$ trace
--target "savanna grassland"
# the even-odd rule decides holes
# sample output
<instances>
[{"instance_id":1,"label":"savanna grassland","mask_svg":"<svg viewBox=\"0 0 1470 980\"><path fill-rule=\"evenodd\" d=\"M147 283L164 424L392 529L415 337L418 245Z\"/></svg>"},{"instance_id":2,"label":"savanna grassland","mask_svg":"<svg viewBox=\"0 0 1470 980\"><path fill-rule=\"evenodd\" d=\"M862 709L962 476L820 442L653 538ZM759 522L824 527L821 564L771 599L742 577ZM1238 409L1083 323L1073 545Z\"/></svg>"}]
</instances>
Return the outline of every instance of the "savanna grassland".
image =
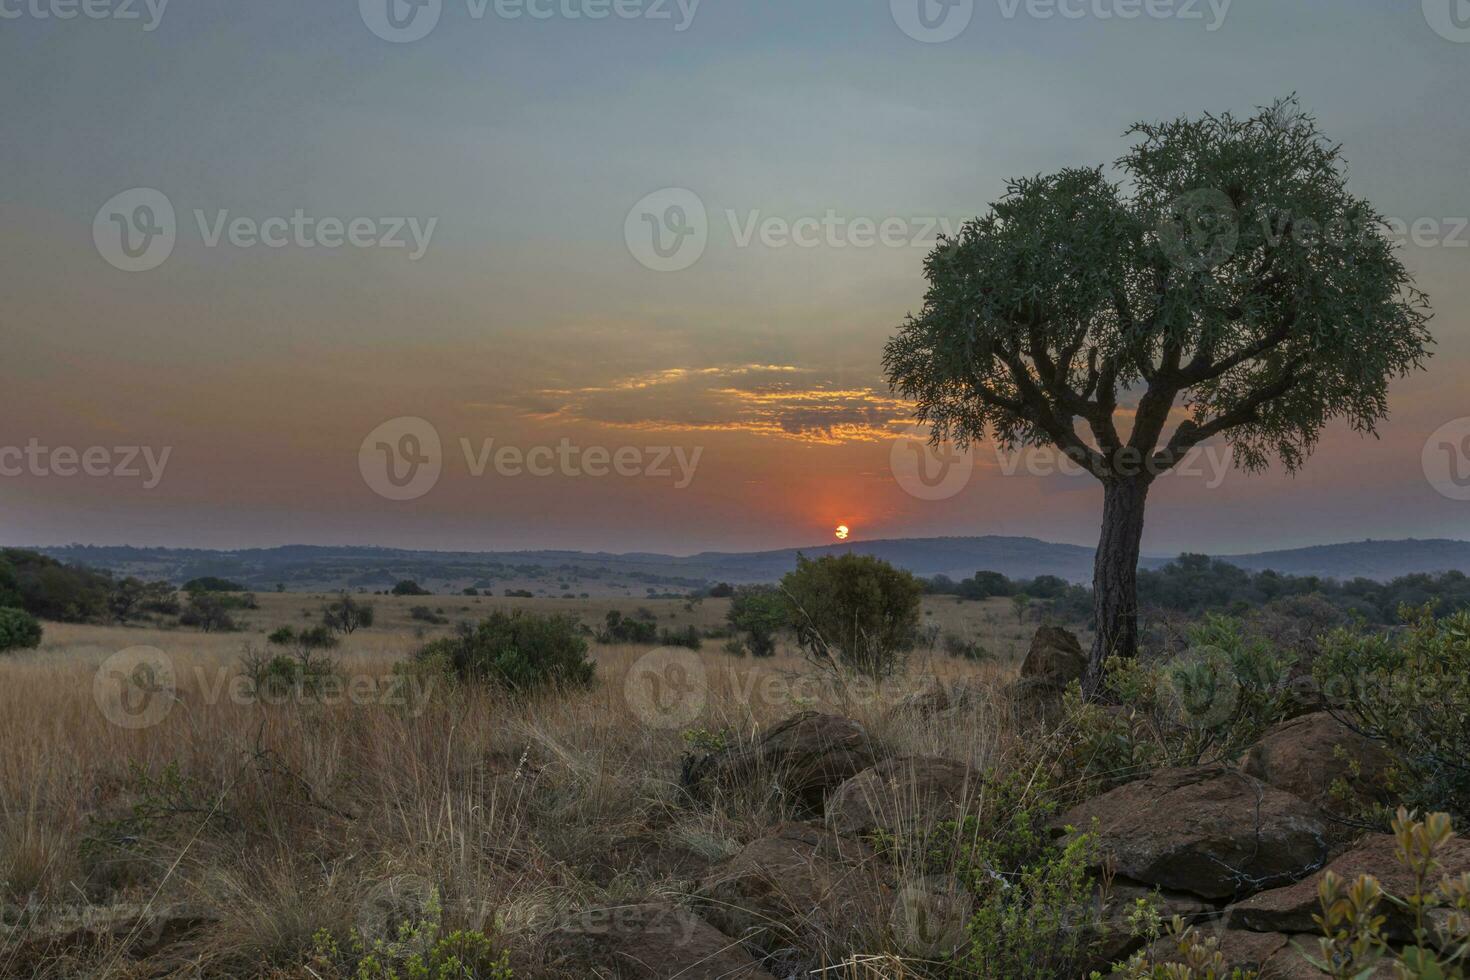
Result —
<instances>
[{"instance_id":1,"label":"savanna grassland","mask_svg":"<svg viewBox=\"0 0 1470 980\"><path fill-rule=\"evenodd\" d=\"M680 767L690 750L748 737L804 709L857 719L892 753L961 759L984 772L1012 747L1004 712L983 696L942 717L890 711L898 699L941 683L987 692L1011 680L1036 623L1022 623L1010 601L925 597L922 613L926 636L898 679L875 688L817 670L785 639L773 658L735 657L707 638L697 654L705 678L664 693L631 676L650 647L591 644L597 679L590 688L516 699L490 685L404 684L393 669L425 642L501 608L567 613L595 628L610 610L655 617L661 626L718 631L729 601L504 599L481 596L374 597L375 623L346 636L332 653L343 686L315 695L263 699L240 695L240 664L279 627L317 622L325 595L268 594L228 632L48 623L40 648L7 655L0 665L0 896L6 928L0 935L0 976L326 976L316 956L325 937L359 937L405 887L431 888L444 930L485 933L517 977L548 976L546 937L570 914L657 899L678 903L692 879L784 819L802 816L779 793L757 793L707 806L689 806L679 790ZM160 650L174 671L166 714L144 727L109 720L96 695L100 665L119 651L140 647ZM949 633L977 642L986 653L976 660L947 656L939 639ZM699 698L691 714L660 715L669 698ZM892 909L874 908L874 953Z\"/></svg>"}]
</instances>

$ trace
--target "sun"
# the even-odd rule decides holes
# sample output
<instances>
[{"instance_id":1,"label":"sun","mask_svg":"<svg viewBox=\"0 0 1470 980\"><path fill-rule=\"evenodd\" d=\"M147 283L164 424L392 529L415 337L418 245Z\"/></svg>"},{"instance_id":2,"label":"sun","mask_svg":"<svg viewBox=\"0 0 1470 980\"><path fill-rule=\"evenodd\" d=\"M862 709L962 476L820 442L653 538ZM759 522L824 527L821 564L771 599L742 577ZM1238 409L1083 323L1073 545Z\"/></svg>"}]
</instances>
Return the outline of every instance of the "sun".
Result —
<instances>
[{"instance_id":1,"label":"sun","mask_svg":"<svg viewBox=\"0 0 1470 980\"><path fill-rule=\"evenodd\" d=\"M845 540L849 537L850 531L849 526L842 524L836 527L834 532L835 536L838 540Z\"/></svg>"}]
</instances>

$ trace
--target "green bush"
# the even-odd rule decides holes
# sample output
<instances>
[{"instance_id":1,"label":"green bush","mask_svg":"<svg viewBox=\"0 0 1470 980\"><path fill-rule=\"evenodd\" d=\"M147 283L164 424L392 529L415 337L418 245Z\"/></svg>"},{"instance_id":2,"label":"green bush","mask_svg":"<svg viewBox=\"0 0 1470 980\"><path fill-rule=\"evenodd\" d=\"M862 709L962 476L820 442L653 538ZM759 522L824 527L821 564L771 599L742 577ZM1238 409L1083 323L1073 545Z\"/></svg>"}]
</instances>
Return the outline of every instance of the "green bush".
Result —
<instances>
[{"instance_id":1,"label":"green bush","mask_svg":"<svg viewBox=\"0 0 1470 980\"><path fill-rule=\"evenodd\" d=\"M1409 807L1448 810L1461 820L1470 817L1470 684L1470 611L1439 619L1426 609L1403 614L1410 628L1397 634L1341 629L1327 636L1313 672L1329 702L1341 704L1340 715L1351 727L1382 743L1394 758L1397 768L1392 789Z\"/></svg>"},{"instance_id":2,"label":"green bush","mask_svg":"<svg viewBox=\"0 0 1470 980\"><path fill-rule=\"evenodd\" d=\"M396 583L391 590L391 594L397 596L421 596L433 594L428 590L424 589L413 580L405 579Z\"/></svg>"},{"instance_id":3,"label":"green bush","mask_svg":"<svg viewBox=\"0 0 1470 980\"><path fill-rule=\"evenodd\" d=\"M38 647L42 637L42 627L35 617L21 609L15 608L0 608L0 653L18 649L32 649Z\"/></svg>"},{"instance_id":4,"label":"green bush","mask_svg":"<svg viewBox=\"0 0 1470 980\"><path fill-rule=\"evenodd\" d=\"M1236 761L1269 727L1284 718L1292 699L1288 676L1294 659L1260 638L1248 636L1240 620L1211 615L1189 632L1190 647L1181 655L1164 661L1109 660L1104 698L1121 708L1083 701L1075 688L1065 698L1070 765L1093 789L1101 790L1137 779L1156 768Z\"/></svg>"},{"instance_id":5,"label":"green bush","mask_svg":"<svg viewBox=\"0 0 1470 980\"><path fill-rule=\"evenodd\" d=\"M641 618L625 617L620 611L612 610L607 613L604 626L596 635L598 642L606 644L653 644L658 642L658 628L656 623Z\"/></svg>"},{"instance_id":6,"label":"green bush","mask_svg":"<svg viewBox=\"0 0 1470 980\"><path fill-rule=\"evenodd\" d=\"M769 586L749 586L735 590L726 618L731 629L742 638L741 647L757 657L772 657L776 651L776 634L787 625L789 614L787 601L779 591Z\"/></svg>"},{"instance_id":7,"label":"green bush","mask_svg":"<svg viewBox=\"0 0 1470 980\"><path fill-rule=\"evenodd\" d=\"M406 918L398 923L396 931L388 938L371 938L356 930L344 943L324 929L313 936L312 975L337 980L514 980L507 953L497 951L491 938L480 932L468 931L447 932L442 925L442 904L436 888L421 916Z\"/></svg>"},{"instance_id":8,"label":"green bush","mask_svg":"<svg viewBox=\"0 0 1470 980\"><path fill-rule=\"evenodd\" d=\"M596 666L587 656L588 647L571 616L541 615L518 610L509 613L498 610L476 626L462 625L455 636L434 640L412 655L415 667L444 671L465 682L490 682L521 693L545 687L577 687L591 684Z\"/></svg>"},{"instance_id":9,"label":"green bush","mask_svg":"<svg viewBox=\"0 0 1470 980\"><path fill-rule=\"evenodd\" d=\"M811 658L823 664L838 664L876 680L892 673L900 666L902 656L913 647L919 623L923 584L911 574L873 557L851 553L811 560L799 555L797 568L782 579L782 590L788 599L791 619L795 626L798 642Z\"/></svg>"},{"instance_id":10,"label":"green bush","mask_svg":"<svg viewBox=\"0 0 1470 980\"><path fill-rule=\"evenodd\" d=\"M664 629L659 632L658 643L662 646L674 646L683 647L693 650L699 650L702 646L702 638L697 627L690 625L682 629Z\"/></svg>"},{"instance_id":11,"label":"green bush","mask_svg":"<svg viewBox=\"0 0 1470 980\"><path fill-rule=\"evenodd\" d=\"M350 635L360 628L369 628L374 624L375 612L372 603L359 601L344 590L333 600L322 607L323 624L332 631Z\"/></svg>"}]
</instances>

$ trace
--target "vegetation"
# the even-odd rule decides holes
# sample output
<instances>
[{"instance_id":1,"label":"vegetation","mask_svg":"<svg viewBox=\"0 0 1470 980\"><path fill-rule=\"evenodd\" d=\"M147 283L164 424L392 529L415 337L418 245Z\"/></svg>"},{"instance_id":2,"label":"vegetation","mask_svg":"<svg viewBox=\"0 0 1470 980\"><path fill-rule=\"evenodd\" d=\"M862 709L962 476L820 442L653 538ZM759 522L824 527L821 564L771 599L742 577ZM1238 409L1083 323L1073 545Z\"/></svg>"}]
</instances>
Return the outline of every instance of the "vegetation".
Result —
<instances>
[{"instance_id":1,"label":"vegetation","mask_svg":"<svg viewBox=\"0 0 1470 980\"><path fill-rule=\"evenodd\" d=\"M1388 382L1423 366L1429 341L1427 308L1373 206L1349 193L1341 151L1291 99L1242 119L1229 114L1133 126L1134 144L1119 163L1126 183L1113 183L1103 167L1083 167L1012 181L1004 198L954 238L943 238L925 263L928 288L922 308L887 345L884 362L891 387L917 404L917 415L938 438L951 437L963 445L990 437L1004 448L1051 445L1103 483L1104 515L1094 586L1096 635L1084 688L1090 697L1101 690L1106 659L1135 656L1139 643L1136 574L1149 487L1208 439L1225 438L1241 468L1259 471L1276 456L1290 472L1304 465L1326 423L1339 419L1368 434L1387 413ZM1127 392L1131 422L1125 442L1116 423L1121 396ZM1187 417L1165 438L1171 415L1181 408Z\"/></svg>"},{"instance_id":2,"label":"vegetation","mask_svg":"<svg viewBox=\"0 0 1470 980\"><path fill-rule=\"evenodd\" d=\"M766 586L746 586L734 591L731 604L727 612L726 622L742 643L742 648L757 657L769 657L774 655L776 648L776 637L779 631L788 625L790 611L787 599L778 589Z\"/></svg>"},{"instance_id":3,"label":"vegetation","mask_svg":"<svg viewBox=\"0 0 1470 980\"><path fill-rule=\"evenodd\" d=\"M841 666L873 679L888 676L900 666L902 656L914 646L918 626L922 584L910 574L870 556L849 553L810 560L798 555L796 569L785 576L780 586L789 603L798 642L811 658L824 665Z\"/></svg>"},{"instance_id":4,"label":"vegetation","mask_svg":"<svg viewBox=\"0 0 1470 980\"><path fill-rule=\"evenodd\" d=\"M604 625L596 634L598 642L608 644L653 644L658 642L658 628L656 623L637 616L625 616L620 610L610 610L606 615Z\"/></svg>"},{"instance_id":5,"label":"vegetation","mask_svg":"<svg viewBox=\"0 0 1470 980\"><path fill-rule=\"evenodd\" d=\"M1395 793L1412 807L1446 809L1460 819L1470 819L1470 663L1470 610L1437 620L1428 608L1407 614L1410 628L1398 634L1339 629L1325 639L1313 673L1331 702L1341 704L1340 716L1352 727L1385 745L1398 766Z\"/></svg>"},{"instance_id":6,"label":"vegetation","mask_svg":"<svg viewBox=\"0 0 1470 980\"><path fill-rule=\"evenodd\" d=\"M220 592L229 593L242 592L246 591L243 585L224 578L213 576L204 576L188 580L183 587L183 591L191 594L200 593L215 593Z\"/></svg>"},{"instance_id":7,"label":"vegetation","mask_svg":"<svg viewBox=\"0 0 1470 980\"><path fill-rule=\"evenodd\" d=\"M24 610L16 608L0 608L0 653L21 649L32 649L38 647L42 638L42 627L36 619Z\"/></svg>"},{"instance_id":8,"label":"vegetation","mask_svg":"<svg viewBox=\"0 0 1470 980\"><path fill-rule=\"evenodd\" d=\"M409 579L405 579L397 582L391 589L391 594L397 596L423 596L433 594L428 590L423 588L415 581Z\"/></svg>"},{"instance_id":9,"label":"vegetation","mask_svg":"<svg viewBox=\"0 0 1470 980\"><path fill-rule=\"evenodd\" d=\"M180 625L196 627L205 633L234 631L238 627L230 611L238 607L226 597L217 592L205 592L190 593L188 602L179 616Z\"/></svg>"},{"instance_id":10,"label":"vegetation","mask_svg":"<svg viewBox=\"0 0 1470 980\"><path fill-rule=\"evenodd\" d=\"M356 599L344 590L333 600L322 607L323 623L334 632L350 635L360 628L372 626L374 619L374 608L370 602L363 602Z\"/></svg>"},{"instance_id":11,"label":"vegetation","mask_svg":"<svg viewBox=\"0 0 1470 980\"><path fill-rule=\"evenodd\" d=\"M464 682L490 682L520 693L547 688L587 687L593 680L596 665L589 659L587 643L578 632L575 620L565 616L544 616L517 610L509 613L497 611L475 626L462 625L455 636L434 640L412 655L415 666L449 674Z\"/></svg>"}]
</instances>

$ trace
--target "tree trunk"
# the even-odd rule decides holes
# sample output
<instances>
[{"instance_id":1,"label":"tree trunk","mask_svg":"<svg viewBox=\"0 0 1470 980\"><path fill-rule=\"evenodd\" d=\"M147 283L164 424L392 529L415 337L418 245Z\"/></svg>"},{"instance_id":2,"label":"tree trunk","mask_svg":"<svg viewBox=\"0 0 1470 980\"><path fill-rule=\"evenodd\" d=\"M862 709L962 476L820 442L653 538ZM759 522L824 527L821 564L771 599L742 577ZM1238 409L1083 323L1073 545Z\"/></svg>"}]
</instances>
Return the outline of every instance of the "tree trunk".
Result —
<instances>
[{"instance_id":1,"label":"tree trunk","mask_svg":"<svg viewBox=\"0 0 1470 980\"><path fill-rule=\"evenodd\" d=\"M1096 633L1083 682L1084 693L1089 699L1098 697L1103 680L1105 660L1111 656L1135 657L1138 649L1137 567L1140 554L1149 481L1147 477L1109 479L1104 481L1104 516L1094 569L1094 606Z\"/></svg>"}]
</instances>

